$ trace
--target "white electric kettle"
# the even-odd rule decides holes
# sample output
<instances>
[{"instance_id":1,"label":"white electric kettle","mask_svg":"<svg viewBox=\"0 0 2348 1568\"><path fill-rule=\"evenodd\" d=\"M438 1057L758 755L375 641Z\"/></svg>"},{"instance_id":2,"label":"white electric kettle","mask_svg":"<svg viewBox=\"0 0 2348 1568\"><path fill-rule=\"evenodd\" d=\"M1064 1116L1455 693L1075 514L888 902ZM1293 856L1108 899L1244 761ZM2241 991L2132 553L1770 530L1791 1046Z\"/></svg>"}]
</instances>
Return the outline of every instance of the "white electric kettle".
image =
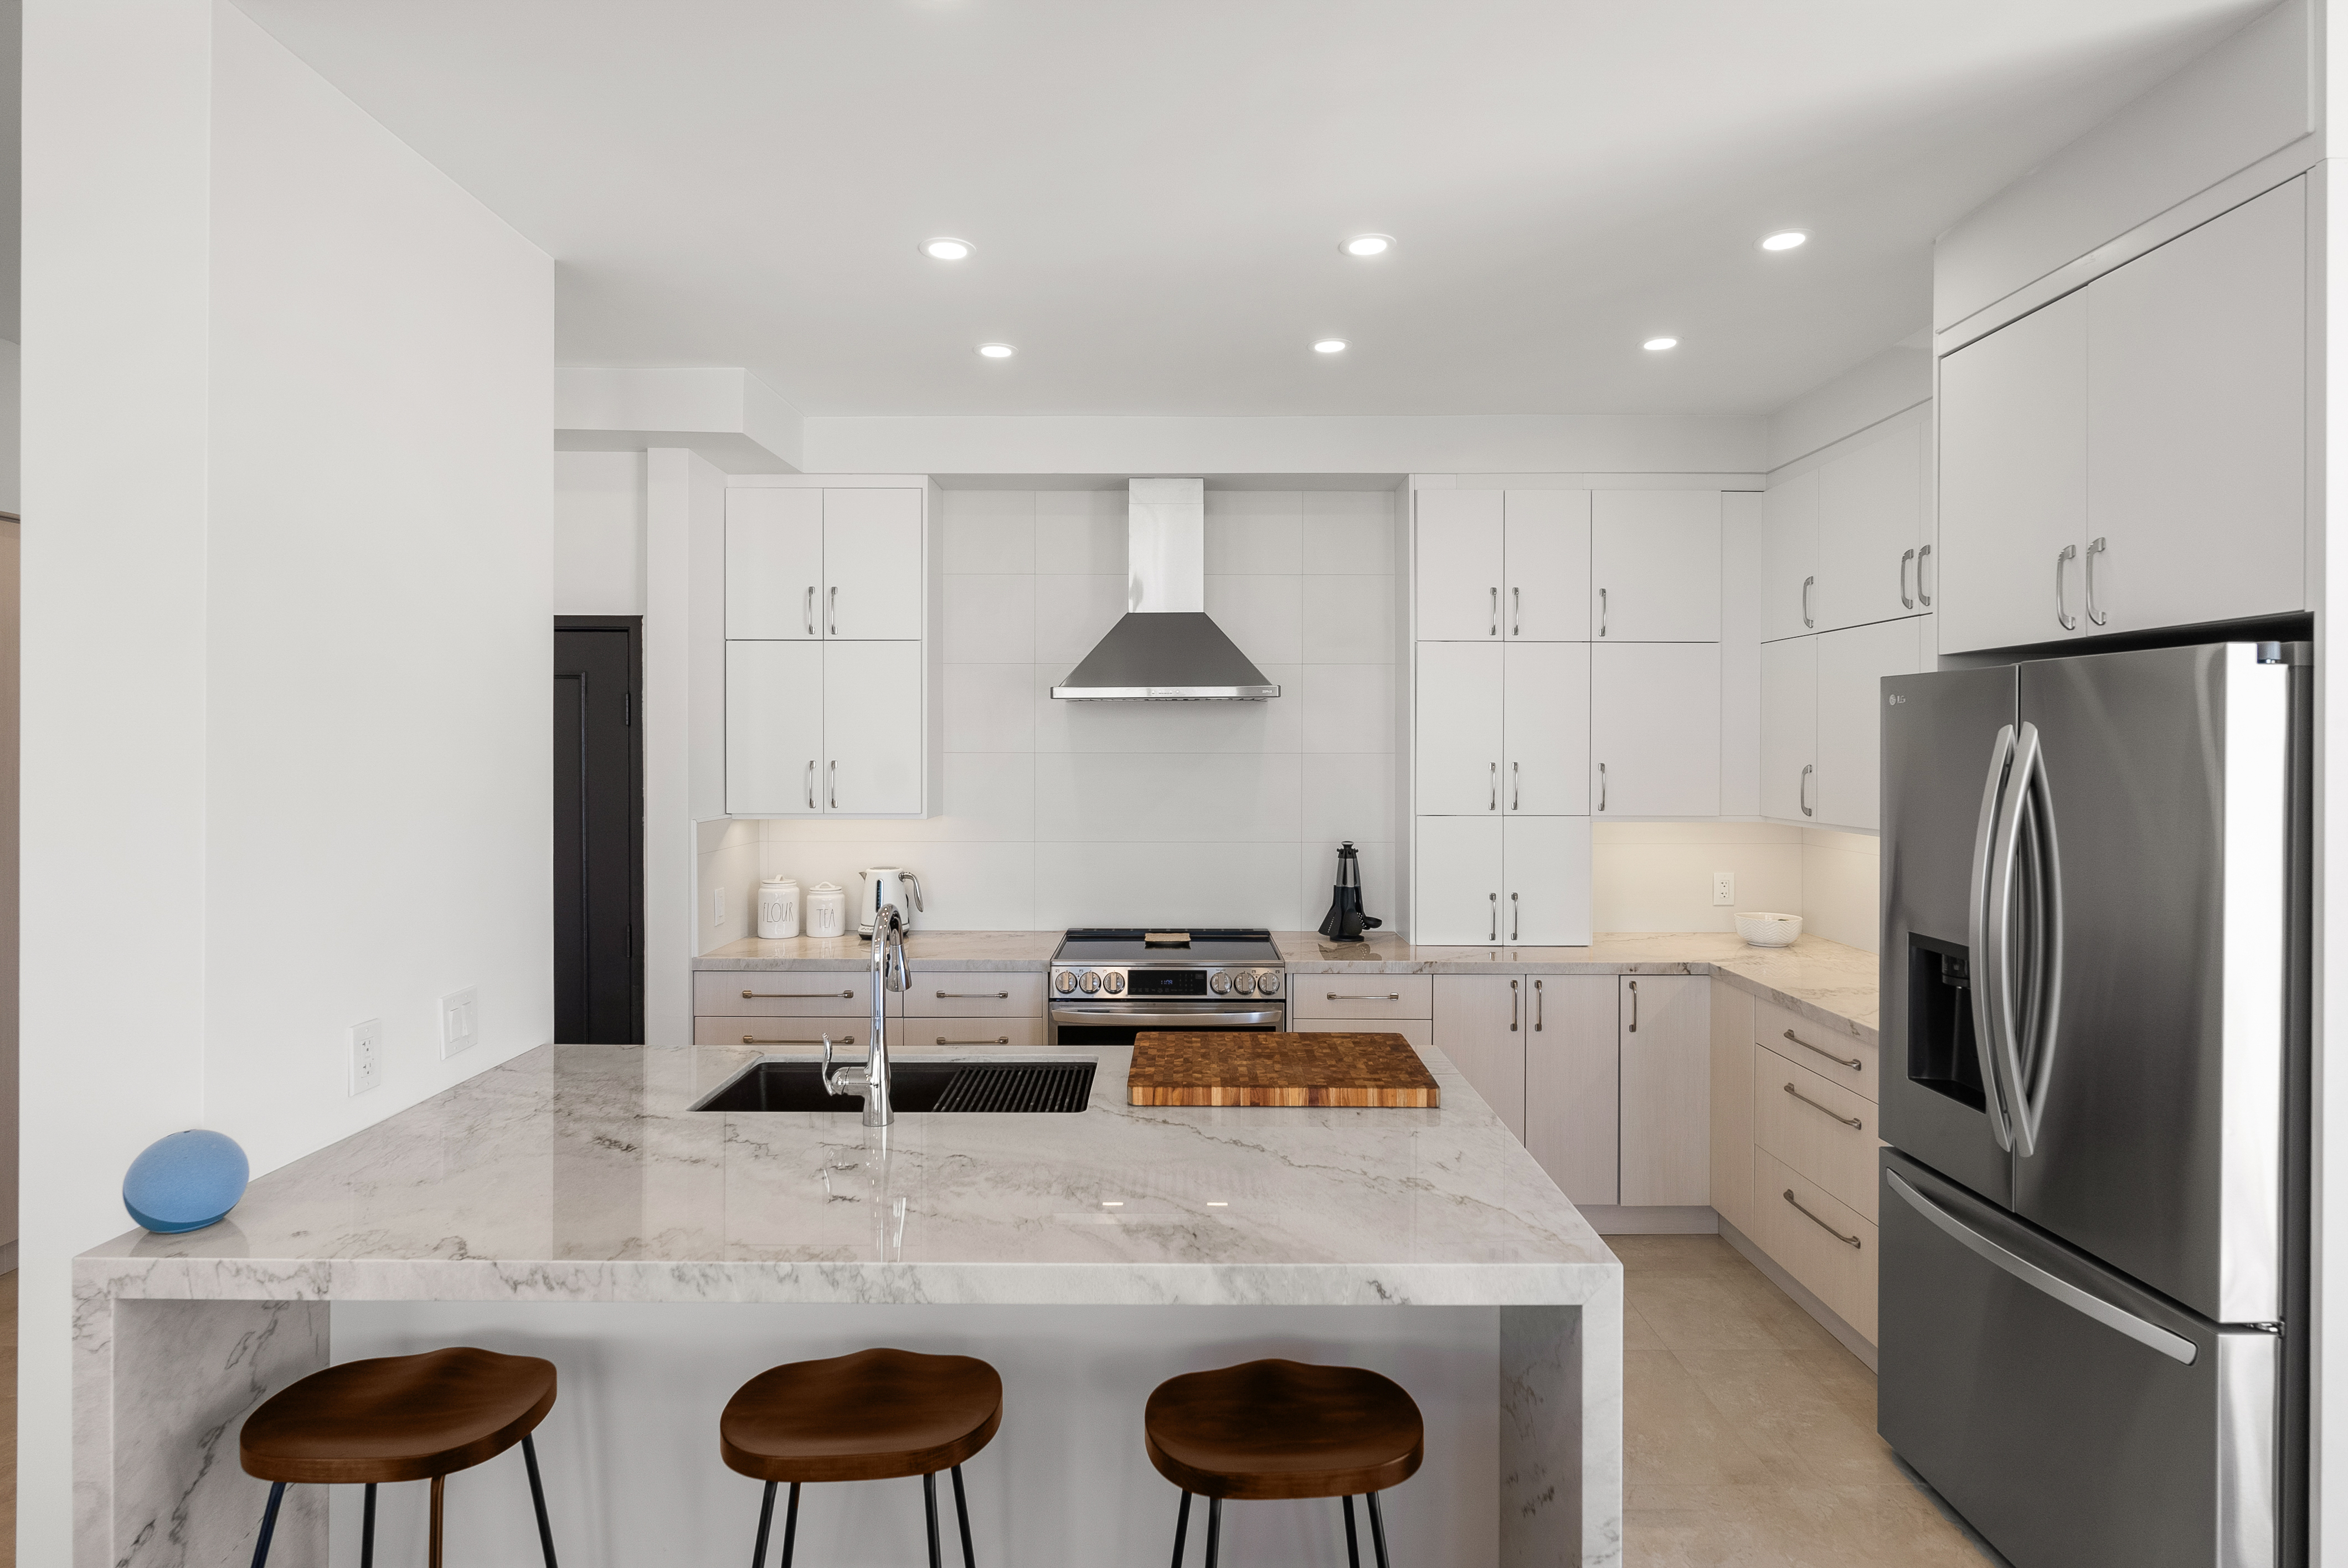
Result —
<instances>
[{"instance_id":1,"label":"white electric kettle","mask_svg":"<svg viewBox=\"0 0 2348 1568\"><path fill-rule=\"evenodd\" d=\"M858 874L865 885L860 896L860 936L869 939L873 935L875 916L880 907L893 905L901 917L904 930L911 930L913 912L922 909L919 879L914 872L900 867L878 867L860 870Z\"/></svg>"}]
</instances>

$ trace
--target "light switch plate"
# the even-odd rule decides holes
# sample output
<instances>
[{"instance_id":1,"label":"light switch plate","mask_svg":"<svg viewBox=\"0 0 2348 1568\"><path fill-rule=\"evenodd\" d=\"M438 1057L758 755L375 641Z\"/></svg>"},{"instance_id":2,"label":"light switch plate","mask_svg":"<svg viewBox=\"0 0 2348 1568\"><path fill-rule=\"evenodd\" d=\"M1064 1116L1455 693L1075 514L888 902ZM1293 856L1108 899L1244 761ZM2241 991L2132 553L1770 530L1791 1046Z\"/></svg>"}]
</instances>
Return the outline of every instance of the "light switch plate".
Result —
<instances>
[{"instance_id":1,"label":"light switch plate","mask_svg":"<svg viewBox=\"0 0 2348 1568\"><path fill-rule=\"evenodd\" d=\"M440 1031L444 1060L473 1046L477 1040L478 999L476 988L469 987L439 998Z\"/></svg>"},{"instance_id":2,"label":"light switch plate","mask_svg":"<svg viewBox=\"0 0 2348 1568\"><path fill-rule=\"evenodd\" d=\"M353 1025L348 1032L349 1065L349 1093L354 1096L380 1087L383 1069L383 1023L379 1018Z\"/></svg>"},{"instance_id":3,"label":"light switch plate","mask_svg":"<svg viewBox=\"0 0 2348 1568\"><path fill-rule=\"evenodd\" d=\"M1717 907L1733 907L1735 900L1735 878L1733 871L1715 871L1713 875L1713 904Z\"/></svg>"},{"instance_id":4,"label":"light switch plate","mask_svg":"<svg viewBox=\"0 0 2348 1568\"><path fill-rule=\"evenodd\" d=\"M727 911L726 890L723 886L713 888L711 922L714 927L722 927L726 924Z\"/></svg>"}]
</instances>

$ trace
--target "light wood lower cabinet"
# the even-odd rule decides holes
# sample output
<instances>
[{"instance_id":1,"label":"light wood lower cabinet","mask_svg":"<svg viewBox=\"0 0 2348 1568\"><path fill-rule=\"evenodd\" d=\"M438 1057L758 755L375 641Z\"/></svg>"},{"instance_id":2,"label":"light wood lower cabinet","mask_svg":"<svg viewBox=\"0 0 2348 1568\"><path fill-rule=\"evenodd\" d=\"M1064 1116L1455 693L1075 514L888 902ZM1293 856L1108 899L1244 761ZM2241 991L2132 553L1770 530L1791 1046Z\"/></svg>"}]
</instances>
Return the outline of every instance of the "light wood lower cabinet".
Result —
<instances>
[{"instance_id":1,"label":"light wood lower cabinet","mask_svg":"<svg viewBox=\"0 0 2348 1568\"><path fill-rule=\"evenodd\" d=\"M1292 1013L1302 1029L1304 1019L1363 1020L1426 1020L1431 1018L1431 980L1425 975L1395 975L1298 974L1291 972L1288 981Z\"/></svg>"},{"instance_id":2,"label":"light wood lower cabinet","mask_svg":"<svg viewBox=\"0 0 2348 1568\"><path fill-rule=\"evenodd\" d=\"M1524 982L1529 996L1524 1049L1525 1111L1524 1139L1529 1151L1570 1199L1578 1204L1611 1205L1624 1201L1620 1194L1618 995L1616 976L1528 976Z\"/></svg>"},{"instance_id":3,"label":"light wood lower cabinet","mask_svg":"<svg viewBox=\"0 0 2348 1568\"><path fill-rule=\"evenodd\" d=\"M1708 981L1700 977L1642 975L1621 977L1621 1121L1620 1203L1625 1205L1703 1205L1709 1201L1709 1071Z\"/></svg>"},{"instance_id":4,"label":"light wood lower cabinet","mask_svg":"<svg viewBox=\"0 0 2348 1568\"><path fill-rule=\"evenodd\" d=\"M870 971L703 971L694 974L695 1015L787 1016L854 1016L870 1014Z\"/></svg>"},{"instance_id":5,"label":"light wood lower cabinet","mask_svg":"<svg viewBox=\"0 0 2348 1568\"><path fill-rule=\"evenodd\" d=\"M1041 972L983 971L970 972L931 972L914 973L911 989L902 997L903 1011L908 1017L953 1018L1040 1018L1045 1010L1045 976ZM891 999L891 1010L894 1014L897 999Z\"/></svg>"},{"instance_id":6,"label":"light wood lower cabinet","mask_svg":"<svg viewBox=\"0 0 2348 1568\"><path fill-rule=\"evenodd\" d=\"M1813 1181L1757 1147L1754 1153L1758 1214L1751 1239L1869 1343L1877 1342L1877 1227Z\"/></svg>"},{"instance_id":7,"label":"light wood lower cabinet","mask_svg":"<svg viewBox=\"0 0 2348 1568\"><path fill-rule=\"evenodd\" d=\"M1433 1042L1459 1070L1492 1110L1520 1140L1525 1136L1525 1029L1529 986L1523 976L1437 976L1433 979Z\"/></svg>"},{"instance_id":8,"label":"light wood lower cabinet","mask_svg":"<svg viewBox=\"0 0 2348 1568\"><path fill-rule=\"evenodd\" d=\"M1755 1058L1755 1144L1814 1181L1870 1222L1877 1220L1879 1127L1876 1105L1849 1089L1771 1052L1764 1051Z\"/></svg>"},{"instance_id":9,"label":"light wood lower cabinet","mask_svg":"<svg viewBox=\"0 0 2348 1568\"><path fill-rule=\"evenodd\" d=\"M861 1051L870 1047L870 1021L850 1017L773 1017L701 1015L695 1018L694 1041L696 1046L747 1046L774 1052L818 1051L827 1032L836 1049Z\"/></svg>"},{"instance_id":10,"label":"light wood lower cabinet","mask_svg":"<svg viewBox=\"0 0 2348 1568\"><path fill-rule=\"evenodd\" d=\"M1749 1235L1753 1229L1754 1064L1756 1050L1754 1040L1754 997L1739 988L1715 980L1712 985L1710 1027L1710 1204L1724 1219Z\"/></svg>"},{"instance_id":11,"label":"light wood lower cabinet","mask_svg":"<svg viewBox=\"0 0 2348 1568\"><path fill-rule=\"evenodd\" d=\"M1433 1047L1433 1026L1429 1020L1395 1019L1355 1020L1316 1018L1294 1020L1292 1026L1292 1032L1303 1033L1327 1032L1341 1033L1388 1033L1403 1035L1416 1050Z\"/></svg>"}]
</instances>

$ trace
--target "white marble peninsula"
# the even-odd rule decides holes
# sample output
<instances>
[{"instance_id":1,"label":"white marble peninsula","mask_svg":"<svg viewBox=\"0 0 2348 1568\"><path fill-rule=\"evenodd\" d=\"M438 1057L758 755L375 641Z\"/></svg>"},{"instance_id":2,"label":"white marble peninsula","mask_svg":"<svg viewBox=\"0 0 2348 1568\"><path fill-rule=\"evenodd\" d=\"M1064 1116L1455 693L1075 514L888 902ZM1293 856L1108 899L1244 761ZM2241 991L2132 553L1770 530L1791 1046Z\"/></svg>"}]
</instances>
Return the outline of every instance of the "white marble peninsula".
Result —
<instances>
[{"instance_id":1,"label":"white marble peninsula","mask_svg":"<svg viewBox=\"0 0 2348 1568\"><path fill-rule=\"evenodd\" d=\"M608 1514L639 1430L647 1470L667 1463L717 1474L714 1408L684 1411L678 1440L654 1445L654 1401L707 1399L629 1383L624 1355L592 1351L592 1312L664 1314L670 1340L749 1314L790 1359L792 1325L860 1312L872 1341L923 1348L922 1314L1086 1313L1145 1346L1216 1315L1303 1309L1281 1344L1310 1349L1317 1324L1377 1338L1422 1312L1482 1313L1481 1360L1433 1359L1416 1394L1439 1403L1444 1383L1473 1382L1482 1430L1446 1443L1483 1451L1480 1470L1428 1469L1421 1477L1479 1475L1475 1553L1515 1568L1621 1560L1622 1272L1598 1236L1447 1061L1429 1053L1445 1101L1434 1111L1162 1109L1127 1106L1123 1050L1103 1048L1088 1110L1064 1115L905 1115L884 1136L843 1115L695 1113L689 1104L757 1055L742 1048L541 1047L256 1182L228 1222L183 1237L128 1235L77 1260L77 1568L248 1561L265 1489L238 1470L234 1441L242 1416L274 1389L353 1349L340 1325L366 1304L446 1303L476 1315L585 1303L557 1408L623 1455L566 1502L551 1478L566 1565L629 1560ZM1164 1562L1174 1493L1146 1474L1106 1505L1128 1517L1117 1542L1060 1541L1076 1510L1041 1497L980 1494L973 1512L1019 1513L1022 1538L982 1563ZM293 1489L275 1561L328 1561L324 1489ZM1042 1443L1046 1427L1011 1419L1027 1385L1009 1368L1002 1449ZM1140 1449L1134 1407L1090 1413L1103 1448ZM710 1525L727 1562L748 1544L748 1512ZM348 1549L346 1502L336 1502L335 1562ZM965 1317L952 1348L986 1354Z\"/></svg>"}]
</instances>

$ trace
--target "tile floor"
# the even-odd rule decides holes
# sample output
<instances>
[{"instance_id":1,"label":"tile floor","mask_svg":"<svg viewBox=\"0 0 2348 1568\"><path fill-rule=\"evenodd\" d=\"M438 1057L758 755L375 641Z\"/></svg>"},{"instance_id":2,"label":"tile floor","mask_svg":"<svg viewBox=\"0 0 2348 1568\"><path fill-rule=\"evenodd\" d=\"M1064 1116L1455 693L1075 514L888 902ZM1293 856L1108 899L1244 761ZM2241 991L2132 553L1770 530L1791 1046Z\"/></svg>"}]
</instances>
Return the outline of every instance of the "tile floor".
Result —
<instances>
[{"instance_id":1,"label":"tile floor","mask_svg":"<svg viewBox=\"0 0 2348 1568\"><path fill-rule=\"evenodd\" d=\"M1875 1430L1875 1376L1718 1235L1608 1236L1626 1267L1626 1568L1840 1568L1899 1563L1903 1568L1973 1568L2001 1561L1977 1545L1902 1469Z\"/></svg>"},{"instance_id":2,"label":"tile floor","mask_svg":"<svg viewBox=\"0 0 2348 1568\"><path fill-rule=\"evenodd\" d=\"M17 1288L18 1274L13 1270L0 1276L0 1568L14 1568L15 1532Z\"/></svg>"}]
</instances>

